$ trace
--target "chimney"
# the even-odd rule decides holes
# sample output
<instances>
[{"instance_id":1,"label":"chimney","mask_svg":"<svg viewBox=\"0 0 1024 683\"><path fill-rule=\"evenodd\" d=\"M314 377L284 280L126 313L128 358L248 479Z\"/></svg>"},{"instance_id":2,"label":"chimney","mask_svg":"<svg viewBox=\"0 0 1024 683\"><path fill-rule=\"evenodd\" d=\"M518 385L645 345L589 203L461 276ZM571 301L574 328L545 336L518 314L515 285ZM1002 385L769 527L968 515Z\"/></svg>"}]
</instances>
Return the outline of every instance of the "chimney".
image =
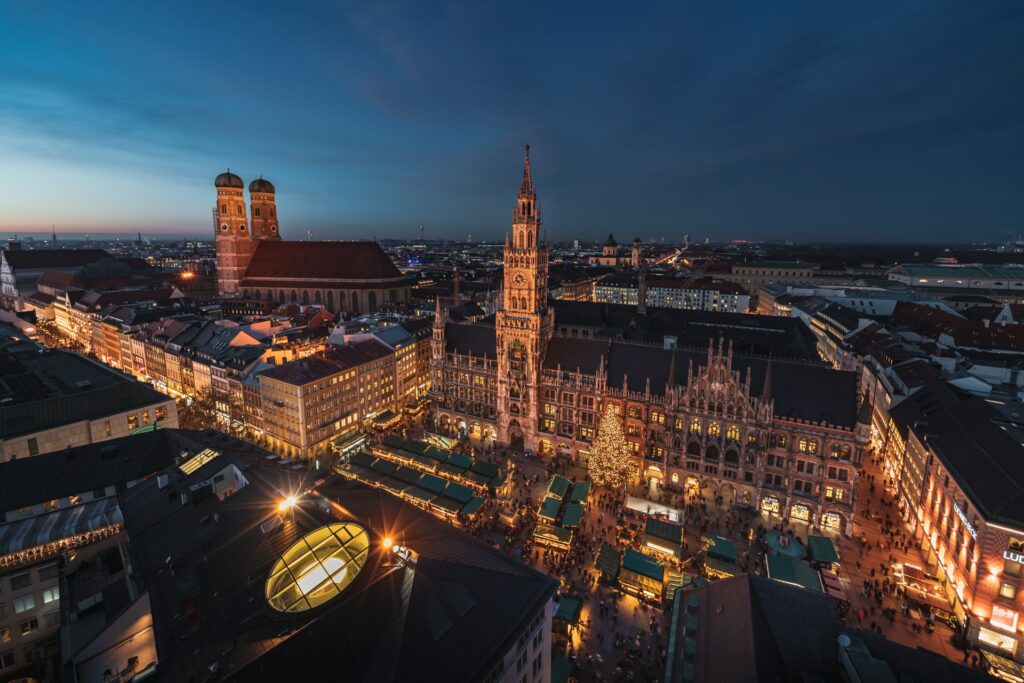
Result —
<instances>
[{"instance_id":1,"label":"chimney","mask_svg":"<svg viewBox=\"0 0 1024 683\"><path fill-rule=\"evenodd\" d=\"M158 489L162 490L168 486L169 482L169 474L160 474L157 478Z\"/></svg>"},{"instance_id":2,"label":"chimney","mask_svg":"<svg viewBox=\"0 0 1024 683\"><path fill-rule=\"evenodd\" d=\"M677 343L678 339L677 336L665 335L663 342L664 346L662 347L666 350L670 350L676 348Z\"/></svg>"}]
</instances>

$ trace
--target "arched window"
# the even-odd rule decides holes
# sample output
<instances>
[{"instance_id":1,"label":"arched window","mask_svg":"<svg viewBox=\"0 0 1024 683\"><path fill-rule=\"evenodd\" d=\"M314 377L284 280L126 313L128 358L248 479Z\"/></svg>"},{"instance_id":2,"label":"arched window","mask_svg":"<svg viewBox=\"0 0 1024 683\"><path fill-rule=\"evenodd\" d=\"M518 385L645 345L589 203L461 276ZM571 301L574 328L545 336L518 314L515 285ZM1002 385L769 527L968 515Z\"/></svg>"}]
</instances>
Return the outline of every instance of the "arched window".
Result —
<instances>
[{"instance_id":1,"label":"arched window","mask_svg":"<svg viewBox=\"0 0 1024 683\"><path fill-rule=\"evenodd\" d=\"M720 453L717 447L712 445L707 447L705 451L705 459L717 461L720 457Z\"/></svg>"},{"instance_id":2,"label":"arched window","mask_svg":"<svg viewBox=\"0 0 1024 683\"><path fill-rule=\"evenodd\" d=\"M370 291L368 295L368 312L374 313L377 309L377 295L375 291Z\"/></svg>"},{"instance_id":3,"label":"arched window","mask_svg":"<svg viewBox=\"0 0 1024 683\"><path fill-rule=\"evenodd\" d=\"M739 464L739 455L737 451L733 449L730 449L725 452L724 458L724 462L729 465L738 466Z\"/></svg>"},{"instance_id":4,"label":"arched window","mask_svg":"<svg viewBox=\"0 0 1024 683\"><path fill-rule=\"evenodd\" d=\"M327 291L327 308L333 312L334 308L334 295L333 291Z\"/></svg>"},{"instance_id":5,"label":"arched window","mask_svg":"<svg viewBox=\"0 0 1024 683\"><path fill-rule=\"evenodd\" d=\"M690 422L689 429L690 433L698 435L702 433L702 426L701 421L697 418L693 418Z\"/></svg>"},{"instance_id":6,"label":"arched window","mask_svg":"<svg viewBox=\"0 0 1024 683\"><path fill-rule=\"evenodd\" d=\"M719 422L715 421L711 421L708 426L708 435L715 437L719 436L721 427Z\"/></svg>"},{"instance_id":7,"label":"arched window","mask_svg":"<svg viewBox=\"0 0 1024 683\"><path fill-rule=\"evenodd\" d=\"M279 294L278 299L279 303L285 303L286 299L285 293L283 289L279 290Z\"/></svg>"},{"instance_id":8,"label":"arched window","mask_svg":"<svg viewBox=\"0 0 1024 683\"><path fill-rule=\"evenodd\" d=\"M304 289L302 293L302 303L308 305L309 303L309 291Z\"/></svg>"},{"instance_id":9,"label":"arched window","mask_svg":"<svg viewBox=\"0 0 1024 683\"><path fill-rule=\"evenodd\" d=\"M298 296L297 292L294 288L291 292L291 302L297 302L298 300Z\"/></svg>"},{"instance_id":10,"label":"arched window","mask_svg":"<svg viewBox=\"0 0 1024 683\"><path fill-rule=\"evenodd\" d=\"M528 248L533 248L533 236L532 232L528 234L527 240L527 244Z\"/></svg>"},{"instance_id":11,"label":"arched window","mask_svg":"<svg viewBox=\"0 0 1024 683\"><path fill-rule=\"evenodd\" d=\"M737 425L729 425L726 435L727 439L734 441L738 441L740 437L740 433L739 429Z\"/></svg>"},{"instance_id":12,"label":"arched window","mask_svg":"<svg viewBox=\"0 0 1024 683\"><path fill-rule=\"evenodd\" d=\"M324 303L323 302L323 292L320 290L318 290L314 292L314 299L315 303L320 304Z\"/></svg>"},{"instance_id":13,"label":"arched window","mask_svg":"<svg viewBox=\"0 0 1024 683\"><path fill-rule=\"evenodd\" d=\"M701 447L699 443L694 441L695 442L690 442L687 446L687 453L691 455L700 455Z\"/></svg>"},{"instance_id":14,"label":"arched window","mask_svg":"<svg viewBox=\"0 0 1024 683\"><path fill-rule=\"evenodd\" d=\"M358 291L351 291L351 305L350 309L352 313L356 314L360 313L359 312Z\"/></svg>"},{"instance_id":15,"label":"arched window","mask_svg":"<svg viewBox=\"0 0 1024 683\"><path fill-rule=\"evenodd\" d=\"M257 288L254 292L253 296L256 300L261 298L261 290Z\"/></svg>"},{"instance_id":16,"label":"arched window","mask_svg":"<svg viewBox=\"0 0 1024 683\"><path fill-rule=\"evenodd\" d=\"M799 451L813 454L817 453L818 447L817 440L801 438L798 445Z\"/></svg>"}]
</instances>

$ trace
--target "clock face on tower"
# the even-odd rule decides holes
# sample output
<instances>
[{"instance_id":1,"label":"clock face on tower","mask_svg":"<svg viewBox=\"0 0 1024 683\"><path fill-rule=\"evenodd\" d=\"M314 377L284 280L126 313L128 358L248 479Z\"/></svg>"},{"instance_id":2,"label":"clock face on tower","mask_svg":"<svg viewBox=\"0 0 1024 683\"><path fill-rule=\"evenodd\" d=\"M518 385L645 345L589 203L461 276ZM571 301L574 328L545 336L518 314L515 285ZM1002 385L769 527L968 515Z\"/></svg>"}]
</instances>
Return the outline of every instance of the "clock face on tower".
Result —
<instances>
[{"instance_id":1,"label":"clock face on tower","mask_svg":"<svg viewBox=\"0 0 1024 683\"><path fill-rule=\"evenodd\" d=\"M521 273L517 273L513 278L514 284L519 285L523 285L525 282L525 276Z\"/></svg>"}]
</instances>

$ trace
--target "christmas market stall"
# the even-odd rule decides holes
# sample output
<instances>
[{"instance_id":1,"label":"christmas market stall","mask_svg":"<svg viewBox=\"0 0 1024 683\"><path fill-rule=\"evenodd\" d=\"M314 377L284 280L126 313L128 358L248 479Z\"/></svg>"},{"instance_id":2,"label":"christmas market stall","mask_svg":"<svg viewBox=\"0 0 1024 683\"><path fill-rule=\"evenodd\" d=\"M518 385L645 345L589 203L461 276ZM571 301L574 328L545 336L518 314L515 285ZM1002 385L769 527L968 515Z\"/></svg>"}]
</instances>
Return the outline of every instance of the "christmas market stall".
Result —
<instances>
[{"instance_id":1,"label":"christmas market stall","mask_svg":"<svg viewBox=\"0 0 1024 683\"><path fill-rule=\"evenodd\" d=\"M664 586L665 568L654 559L628 547L624 552L622 565L619 575L619 585L627 592L640 597L658 602L661 602Z\"/></svg>"}]
</instances>

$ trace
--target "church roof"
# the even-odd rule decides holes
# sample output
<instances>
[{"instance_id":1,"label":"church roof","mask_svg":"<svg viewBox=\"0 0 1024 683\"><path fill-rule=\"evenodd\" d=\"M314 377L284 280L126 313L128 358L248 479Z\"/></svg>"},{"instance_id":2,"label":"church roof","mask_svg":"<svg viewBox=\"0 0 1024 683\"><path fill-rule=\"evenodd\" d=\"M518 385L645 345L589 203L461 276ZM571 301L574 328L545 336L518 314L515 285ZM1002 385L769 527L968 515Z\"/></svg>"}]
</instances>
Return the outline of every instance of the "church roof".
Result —
<instances>
[{"instance_id":1,"label":"church roof","mask_svg":"<svg viewBox=\"0 0 1024 683\"><path fill-rule=\"evenodd\" d=\"M645 315L638 313L636 306L628 305L555 300L550 303L555 311L555 323L557 327L572 327L591 328L596 336L640 342L661 344L666 336L675 337L677 347L706 351L709 340L717 341L719 337L732 342L736 353L763 355L819 362L815 336L799 319L775 316L755 316L736 313L648 307Z\"/></svg>"},{"instance_id":2,"label":"church roof","mask_svg":"<svg viewBox=\"0 0 1024 683\"><path fill-rule=\"evenodd\" d=\"M446 323L445 332L446 351L462 354L471 354L475 356L485 356L491 359L496 358L496 328L492 325Z\"/></svg>"},{"instance_id":3,"label":"church roof","mask_svg":"<svg viewBox=\"0 0 1024 683\"><path fill-rule=\"evenodd\" d=\"M402 278L401 274L381 247L375 242L331 242L260 240L245 275L246 279L261 278L286 279L290 277L308 279L333 280L386 280Z\"/></svg>"},{"instance_id":4,"label":"church roof","mask_svg":"<svg viewBox=\"0 0 1024 683\"><path fill-rule=\"evenodd\" d=\"M765 385L765 376L771 363L771 387L775 416L819 422L852 428L856 425L858 411L856 373L839 371L824 366L757 357L733 356L733 369L739 371L741 379L745 379L748 369L751 375L751 396L759 396ZM674 385L685 387L689 365L692 360L695 372L707 362L707 352L678 349L666 349L645 344L618 341L583 339L556 336L550 341L544 361L545 368L595 374L603 357L610 387L621 388L625 377L629 391L644 392L649 378L652 395L664 396L669 376Z\"/></svg>"}]
</instances>

